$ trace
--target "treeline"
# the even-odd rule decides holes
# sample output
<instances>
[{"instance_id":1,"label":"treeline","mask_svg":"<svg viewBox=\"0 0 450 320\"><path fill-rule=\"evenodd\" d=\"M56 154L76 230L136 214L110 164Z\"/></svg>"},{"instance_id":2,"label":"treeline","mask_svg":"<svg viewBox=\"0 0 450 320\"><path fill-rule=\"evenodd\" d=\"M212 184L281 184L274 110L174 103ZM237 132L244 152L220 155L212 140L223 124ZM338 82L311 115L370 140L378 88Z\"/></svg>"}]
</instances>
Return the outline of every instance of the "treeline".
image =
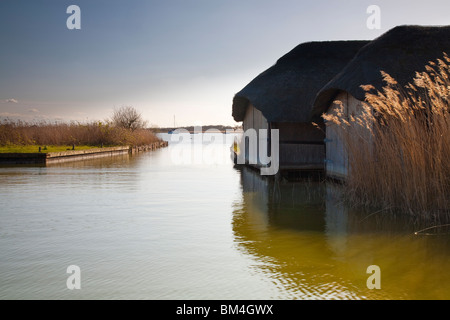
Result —
<instances>
[{"instance_id":1,"label":"treeline","mask_svg":"<svg viewBox=\"0 0 450 320\"><path fill-rule=\"evenodd\" d=\"M238 127L219 125L203 125L205 126L201 126L202 131L211 130L209 129L221 131L222 132L226 132L226 130L233 130L242 129L242 127L238 126ZM184 127L173 127L155 128L151 129L155 132L162 133L166 133L172 130L179 129L183 129L192 132L194 132L196 128L195 126L188 126Z\"/></svg>"}]
</instances>

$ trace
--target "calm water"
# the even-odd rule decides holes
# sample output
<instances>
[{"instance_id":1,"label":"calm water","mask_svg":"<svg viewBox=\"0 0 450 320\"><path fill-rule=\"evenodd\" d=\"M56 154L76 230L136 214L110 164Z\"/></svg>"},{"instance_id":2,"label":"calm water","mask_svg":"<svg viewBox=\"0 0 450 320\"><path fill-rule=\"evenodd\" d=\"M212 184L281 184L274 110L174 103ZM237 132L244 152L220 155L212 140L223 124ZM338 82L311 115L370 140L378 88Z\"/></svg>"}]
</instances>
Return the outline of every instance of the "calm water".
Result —
<instances>
[{"instance_id":1,"label":"calm water","mask_svg":"<svg viewBox=\"0 0 450 320\"><path fill-rule=\"evenodd\" d=\"M413 235L418 228L407 221L354 211L342 205L339 200L339 189L330 184L310 182L296 183L277 182L262 178L249 169L235 169L229 159L230 141L223 143L220 136L212 143L205 143L202 148L193 147L189 141L171 144L168 148L131 157L125 156L41 167L0 167L0 299L419 299L450 299L450 237L444 229L439 235ZM68 265L78 265L81 270L81 290L69 290L66 286ZM381 289L368 290L366 268L371 265L379 265L381 272Z\"/></svg>"}]
</instances>

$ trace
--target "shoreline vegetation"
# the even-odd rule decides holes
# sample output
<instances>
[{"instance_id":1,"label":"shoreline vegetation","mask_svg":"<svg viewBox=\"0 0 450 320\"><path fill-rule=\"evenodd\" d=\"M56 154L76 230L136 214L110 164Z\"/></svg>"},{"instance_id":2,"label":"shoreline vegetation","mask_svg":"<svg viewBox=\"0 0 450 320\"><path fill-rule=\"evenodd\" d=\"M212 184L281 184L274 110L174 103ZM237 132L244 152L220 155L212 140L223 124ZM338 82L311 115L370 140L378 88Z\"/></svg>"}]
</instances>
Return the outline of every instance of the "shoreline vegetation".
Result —
<instances>
[{"instance_id":1,"label":"shoreline vegetation","mask_svg":"<svg viewBox=\"0 0 450 320\"><path fill-rule=\"evenodd\" d=\"M80 123L76 122L66 123L50 123L46 122L32 123L21 121L3 120L0 124L0 152L39 152L36 148L41 147L41 152L51 152L71 150L75 144L76 150L102 147L123 146L139 146L151 144L160 140L150 129L137 129L132 131L99 121L94 121L87 123ZM30 151L35 148L37 151Z\"/></svg>"},{"instance_id":2,"label":"shoreline vegetation","mask_svg":"<svg viewBox=\"0 0 450 320\"><path fill-rule=\"evenodd\" d=\"M53 123L44 121L36 123L31 123L19 120L13 120L5 119L0 122L0 153L17 152L21 153L32 152L39 152L39 147L41 147L41 152L58 152L75 149L80 150L103 147L127 146L134 147L149 145L161 141L152 130L145 128L146 122L142 120L141 114L131 107L123 107L119 109L115 109L113 115L110 120L100 121L94 121L83 123L73 121L69 123Z\"/></svg>"},{"instance_id":3,"label":"shoreline vegetation","mask_svg":"<svg viewBox=\"0 0 450 320\"><path fill-rule=\"evenodd\" d=\"M324 119L338 125L349 155L349 176L344 185L345 191L345 200L354 205L393 213L398 212L406 213L414 218L431 220L438 224L449 220L450 214L450 57L445 53L443 58L429 62L424 72L417 72L413 82L404 87L400 87L395 79L388 74L382 72L386 84L381 92L373 92L372 86L362 86L366 93L366 102L360 115L344 117L342 102L336 101L341 107L341 111L334 115L323 115Z\"/></svg>"}]
</instances>

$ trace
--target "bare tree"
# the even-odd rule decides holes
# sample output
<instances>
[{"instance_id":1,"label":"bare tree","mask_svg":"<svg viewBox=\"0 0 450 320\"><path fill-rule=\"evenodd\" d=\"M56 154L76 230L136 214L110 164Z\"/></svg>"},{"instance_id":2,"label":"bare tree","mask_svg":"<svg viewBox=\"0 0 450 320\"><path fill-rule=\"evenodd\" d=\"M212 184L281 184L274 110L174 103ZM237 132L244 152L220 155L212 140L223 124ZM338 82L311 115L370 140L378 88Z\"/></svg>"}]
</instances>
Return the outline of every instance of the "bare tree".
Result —
<instances>
[{"instance_id":1,"label":"bare tree","mask_svg":"<svg viewBox=\"0 0 450 320\"><path fill-rule=\"evenodd\" d=\"M113 114L111 118L113 125L117 127L121 127L132 131L143 128L147 125L147 121L143 120L141 113L135 108L131 106L122 106L122 107L114 109Z\"/></svg>"}]
</instances>

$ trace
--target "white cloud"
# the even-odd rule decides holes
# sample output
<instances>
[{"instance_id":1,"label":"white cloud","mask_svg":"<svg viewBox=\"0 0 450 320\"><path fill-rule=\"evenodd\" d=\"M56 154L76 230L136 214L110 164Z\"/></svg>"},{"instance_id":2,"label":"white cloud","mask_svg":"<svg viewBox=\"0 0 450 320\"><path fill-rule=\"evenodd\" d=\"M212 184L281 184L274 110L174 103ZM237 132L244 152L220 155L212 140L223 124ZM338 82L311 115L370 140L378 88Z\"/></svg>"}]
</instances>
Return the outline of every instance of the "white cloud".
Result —
<instances>
[{"instance_id":1,"label":"white cloud","mask_svg":"<svg viewBox=\"0 0 450 320\"><path fill-rule=\"evenodd\" d=\"M27 112L34 113L39 113L39 110L35 108L31 108L27 110L29 111Z\"/></svg>"},{"instance_id":2,"label":"white cloud","mask_svg":"<svg viewBox=\"0 0 450 320\"><path fill-rule=\"evenodd\" d=\"M5 103L18 103L18 100L12 98L10 99L5 100Z\"/></svg>"}]
</instances>

